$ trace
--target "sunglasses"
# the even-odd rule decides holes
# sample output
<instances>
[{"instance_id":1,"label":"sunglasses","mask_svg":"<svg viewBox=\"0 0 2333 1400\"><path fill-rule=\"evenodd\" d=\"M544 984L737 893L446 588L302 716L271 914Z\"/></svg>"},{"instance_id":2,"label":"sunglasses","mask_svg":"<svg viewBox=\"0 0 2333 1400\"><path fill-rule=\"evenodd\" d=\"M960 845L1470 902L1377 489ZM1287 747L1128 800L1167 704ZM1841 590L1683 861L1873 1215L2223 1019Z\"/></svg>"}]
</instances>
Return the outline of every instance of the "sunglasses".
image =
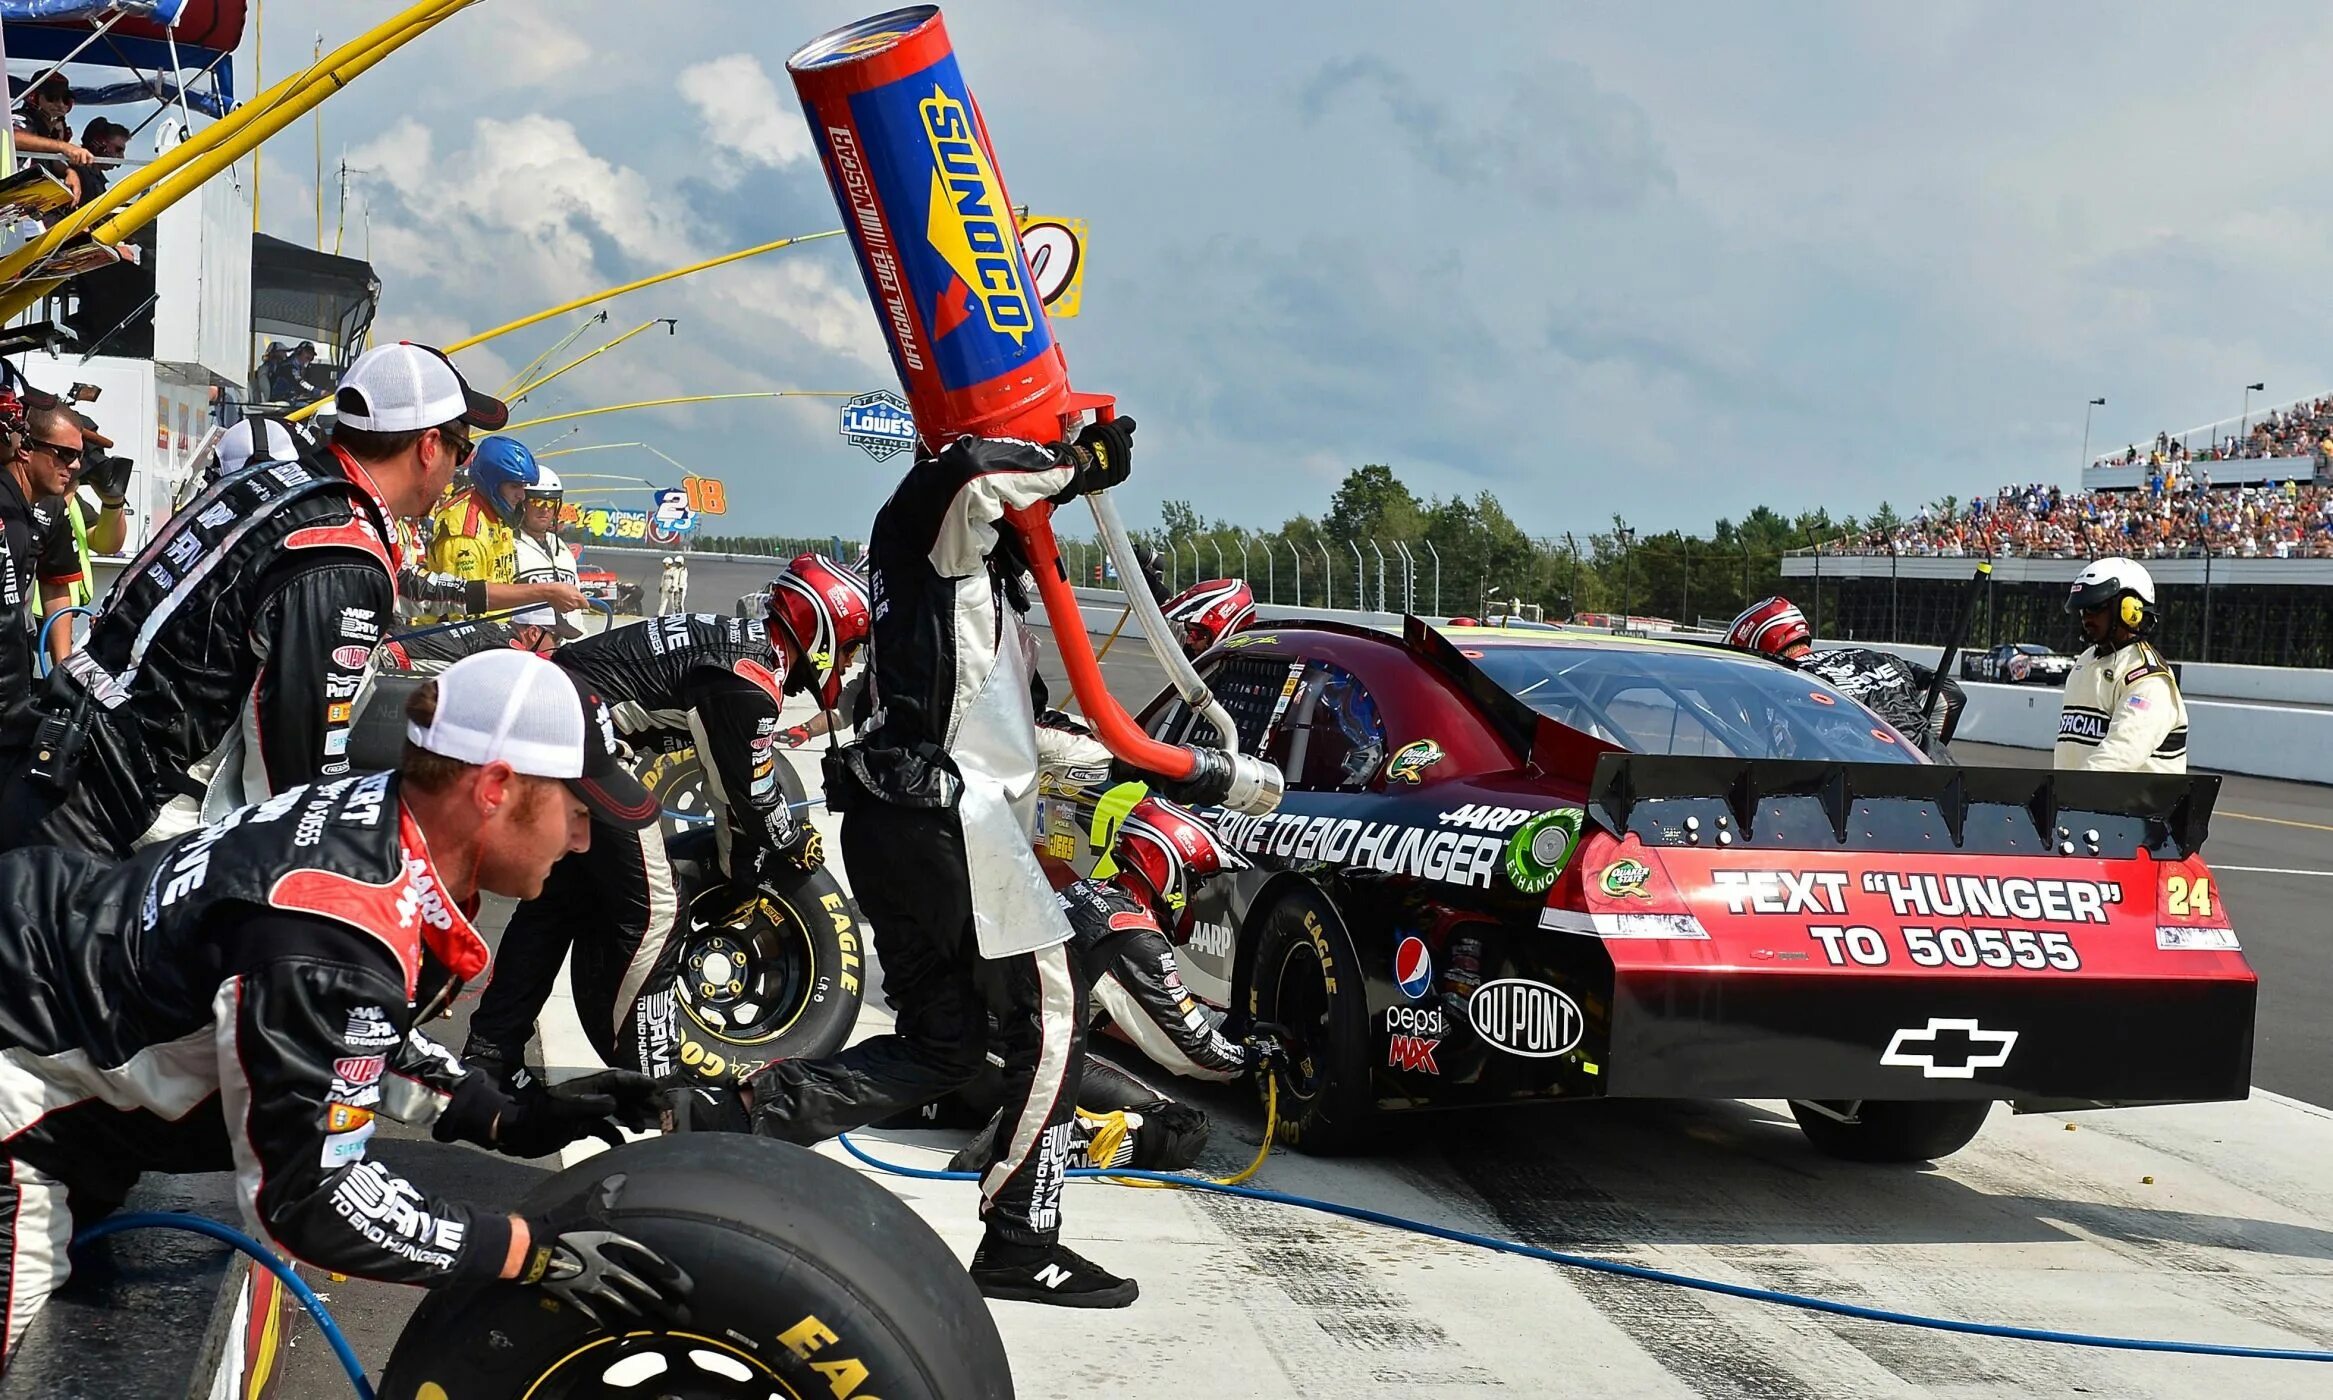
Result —
<instances>
[{"instance_id":1,"label":"sunglasses","mask_svg":"<svg viewBox=\"0 0 2333 1400\"><path fill-rule=\"evenodd\" d=\"M60 461L77 461L81 458L84 448L78 444L70 446L39 439L29 439L27 445L28 449L39 449L47 451Z\"/></svg>"},{"instance_id":2,"label":"sunglasses","mask_svg":"<svg viewBox=\"0 0 2333 1400\"><path fill-rule=\"evenodd\" d=\"M449 427L442 426L437 429L441 442L449 447L455 455L455 465L457 469L465 465L475 453L475 445L468 436L456 432Z\"/></svg>"}]
</instances>

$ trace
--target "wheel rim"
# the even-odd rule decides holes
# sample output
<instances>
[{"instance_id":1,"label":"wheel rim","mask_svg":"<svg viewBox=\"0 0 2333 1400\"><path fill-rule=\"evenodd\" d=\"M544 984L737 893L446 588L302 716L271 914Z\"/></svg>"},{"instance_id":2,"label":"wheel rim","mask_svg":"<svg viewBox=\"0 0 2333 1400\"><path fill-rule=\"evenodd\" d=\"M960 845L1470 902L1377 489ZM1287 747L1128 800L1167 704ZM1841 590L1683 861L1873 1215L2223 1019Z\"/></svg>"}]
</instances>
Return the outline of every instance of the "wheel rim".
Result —
<instances>
[{"instance_id":1,"label":"wheel rim","mask_svg":"<svg viewBox=\"0 0 2333 1400\"><path fill-rule=\"evenodd\" d=\"M524 1392L523 1400L803 1400L802 1392L751 1355L727 1343L697 1334L646 1332L617 1337L599 1337L558 1360Z\"/></svg>"},{"instance_id":2,"label":"wheel rim","mask_svg":"<svg viewBox=\"0 0 2333 1400\"><path fill-rule=\"evenodd\" d=\"M703 1029L733 1044L764 1043L785 1034L808 1008L817 980L817 956L804 924L791 908L766 897L741 925L712 925L694 930L682 948L675 992L685 1012Z\"/></svg>"},{"instance_id":3,"label":"wheel rim","mask_svg":"<svg viewBox=\"0 0 2333 1400\"><path fill-rule=\"evenodd\" d=\"M655 763L643 777L643 785L656 795L663 810L660 823L664 837L669 842L699 826L710 816L710 801L703 768L689 756L685 764L668 759Z\"/></svg>"},{"instance_id":4,"label":"wheel rim","mask_svg":"<svg viewBox=\"0 0 2333 1400\"><path fill-rule=\"evenodd\" d=\"M1330 1042L1330 1001L1324 969L1308 941L1296 940L1283 952L1273 990L1271 1019L1292 1032L1298 1043L1290 1048L1289 1060L1281 1074L1284 1093L1296 1100L1294 1117L1318 1095L1321 1081L1320 1054Z\"/></svg>"}]
</instances>

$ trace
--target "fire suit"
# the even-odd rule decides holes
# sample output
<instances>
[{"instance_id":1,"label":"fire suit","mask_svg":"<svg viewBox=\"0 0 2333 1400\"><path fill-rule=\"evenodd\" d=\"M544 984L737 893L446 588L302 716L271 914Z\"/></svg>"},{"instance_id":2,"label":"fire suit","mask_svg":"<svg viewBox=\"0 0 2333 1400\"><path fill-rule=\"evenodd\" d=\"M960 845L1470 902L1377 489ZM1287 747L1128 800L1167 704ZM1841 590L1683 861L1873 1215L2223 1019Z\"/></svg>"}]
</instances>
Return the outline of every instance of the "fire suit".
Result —
<instances>
[{"instance_id":1,"label":"fire suit","mask_svg":"<svg viewBox=\"0 0 2333 1400\"><path fill-rule=\"evenodd\" d=\"M630 832L595 822L589 851L567 855L554 867L541 894L513 913L499 947L495 975L473 1014L467 1058L494 1058L513 1067L572 947L577 1013L594 1048L610 1066L663 1076L679 1069L673 942L689 903L676 883L659 826ZM785 654L762 621L707 614L674 614L579 640L554 652L552 661L587 681L609 705L619 730L638 746L670 739L694 744L704 766L723 870L735 885L756 884L766 870L815 867L819 854L813 829L789 809L775 766Z\"/></svg>"},{"instance_id":2,"label":"fire suit","mask_svg":"<svg viewBox=\"0 0 2333 1400\"><path fill-rule=\"evenodd\" d=\"M11 936L0 945L0 1277L9 1349L68 1273L67 1243L76 1223L116 1207L140 1174L234 1171L246 1227L312 1267L429 1286L497 1276L511 1245L507 1216L431 1195L366 1152L376 1112L441 1130L472 1111L492 1087L411 1029L426 937L431 969L473 976L488 954L465 909L454 907L390 773L296 789L121 862L47 847L0 855L0 899L10 911Z\"/></svg>"},{"instance_id":3,"label":"fire suit","mask_svg":"<svg viewBox=\"0 0 2333 1400\"><path fill-rule=\"evenodd\" d=\"M1073 490L1082 464L1077 450L965 437L936 455L921 455L873 521L868 564L873 607L871 713L859 741L829 753L825 788L829 807L842 813L842 848L856 898L871 928L897 1028L822 1059L777 1061L752 1079L756 1131L808 1144L937 1100L972 1079L985 1062L993 997L1003 1062L1004 1124L981 1171L981 1211L991 1236L1018 1246L1055 1244L1085 1036L1086 989L1067 922L1031 847L1038 761L1030 680L1034 669L1017 536L997 525L1002 514Z\"/></svg>"},{"instance_id":4,"label":"fire suit","mask_svg":"<svg viewBox=\"0 0 2333 1400\"><path fill-rule=\"evenodd\" d=\"M419 629L413 634L385 639L376 656L382 668L423 675L434 675L461 659L476 652L519 645L518 630L502 620L487 619Z\"/></svg>"},{"instance_id":5,"label":"fire suit","mask_svg":"<svg viewBox=\"0 0 2333 1400\"><path fill-rule=\"evenodd\" d=\"M1965 702L1965 692L1949 676L1943 679L1935 724L1926 723L1924 709L1927 692L1936 675L1933 670L1886 652L1862 648L1834 648L1812 652L1797 662L1798 668L1818 677L1870 709L1906 737L1933 755L1951 738Z\"/></svg>"},{"instance_id":6,"label":"fire suit","mask_svg":"<svg viewBox=\"0 0 2333 1400\"><path fill-rule=\"evenodd\" d=\"M2182 696L2168 663L2150 642L2140 637L2118 647L2091 647L2082 653L2066 684L2053 760L2055 768L2124 772L2186 773L2187 769L2187 716Z\"/></svg>"},{"instance_id":7,"label":"fire suit","mask_svg":"<svg viewBox=\"0 0 2333 1400\"><path fill-rule=\"evenodd\" d=\"M461 492L432 512L433 531L428 556L429 567L434 575L483 584L507 584L518 580L518 535L475 489Z\"/></svg>"},{"instance_id":8,"label":"fire suit","mask_svg":"<svg viewBox=\"0 0 2333 1400\"><path fill-rule=\"evenodd\" d=\"M66 784L54 784L31 773L31 749L0 755L0 849L47 843L116 857L295 784L348 772L347 750L356 702L384 627L392 618L397 569L388 508L363 467L336 448L299 461L254 464L212 482L130 562L91 623L86 643L58 669L45 702L51 714L81 714L85 738L76 772Z\"/></svg>"}]
</instances>

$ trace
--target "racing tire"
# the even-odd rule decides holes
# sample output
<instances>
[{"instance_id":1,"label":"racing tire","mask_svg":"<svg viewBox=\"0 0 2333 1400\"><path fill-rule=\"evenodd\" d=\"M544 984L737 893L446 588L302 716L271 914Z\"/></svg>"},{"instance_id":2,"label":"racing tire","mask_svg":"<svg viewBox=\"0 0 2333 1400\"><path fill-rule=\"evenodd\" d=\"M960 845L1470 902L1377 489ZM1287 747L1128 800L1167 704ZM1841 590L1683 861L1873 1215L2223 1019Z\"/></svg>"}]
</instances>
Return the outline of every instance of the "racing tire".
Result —
<instances>
[{"instance_id":1,"label":"racing tire","mask_svg":"<svg viewBox=\"0 0 2333 1400\"><path fill-rule=\"evenodd\" d=\"M692 746L648 755L636 772L642 785L657 796L666 813L662 822L667 843L714 818L704 766ZM780 761L774 771L787 802L806 820L806 792L792 762Z\"/></svg>"},{"instance_id":2,"label":"racing tire","mask_svg":"<svg viewBox=\"0 0 2333 1400\"><path fill-rule=\"evenodd\" d=\"M842 1048L856 1024L864 996L864 928L857 909L832 873L822 869L768 890L762 903L740 925L693 927L681 935L675 948L680 1063L711 1081L739 1079L778 1059L822 1057ZM718 985L707 978L708 969L732 973Z\"/></svg>"},{"instance_id":3,"label":"racing tire","mask_svg":"<svg viewBox=\"0 0 2333 1400\"><path fill-rule=\"evenodd\" d=\"M610 1334L536 1288L500 1282L437 1289L413 1313L390 1358L377 1393L385 1400L577 1400L584 1398L818 1400L854 1395L900 1400L1007 1400L1014 1394L1006 1353L986 1302L953 1252L908 1205L860 1173L809 1150L763 1137L689 1133L631 1142L542 1181L520 1204L521 1213L537 1216L622 1177L610 1223L686 1271L694 1283L687 1326Z\"/></svg>"},{"instance_id":4,"label":"racing tire","mask_svg":"<svg viewBox=\"0 0 2333 1400\"><path fill-rule=\"evenodd\" d=\"M1280 1023L1296 1037L1286 1062L1273 1067L1278 1093L1274 1132L1276 1142L1313 1155L1341 1155L1361 1149L1375 1112L1365 981L1350 937L1333 908L1319 896L1306 892L1285 896L1270 907L1261 919L1249 994L1250 1019Z\"/></svg>"},{"instance_id":5,"label":"racing tire","mask_svg":"<svg viewBox=\"0 0 2333 1400\"><path fill-rule=\"evenodd\" d=\"M1857 1109L1854 1123L1844 1123L1798 1101L1791 1102L1792 1114L1810 1144L1822 1154L1843 1160L1868 1163L1914 1163L1945 1158L1965 1146L1977 1135L1993 1108L1992 1101L1865 1101Z\"/></svg>"}]
</instances>

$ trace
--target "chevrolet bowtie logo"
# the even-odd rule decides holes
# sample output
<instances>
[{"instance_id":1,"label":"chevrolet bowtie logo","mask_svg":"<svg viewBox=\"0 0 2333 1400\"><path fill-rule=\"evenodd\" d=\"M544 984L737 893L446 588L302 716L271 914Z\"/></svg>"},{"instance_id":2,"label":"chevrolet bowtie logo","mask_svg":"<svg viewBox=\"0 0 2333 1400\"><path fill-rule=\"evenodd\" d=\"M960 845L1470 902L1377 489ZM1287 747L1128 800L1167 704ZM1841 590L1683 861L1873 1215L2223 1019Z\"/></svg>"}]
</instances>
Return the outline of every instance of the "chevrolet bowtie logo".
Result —
<instances>
[{"instance_id":1,"label":"chevrolet bowtie logo","mask_svg":"<svg viewBox=\"0 0 2333 1400\"><path fill-rule=\"evenodd\" d=\"M2018 1039L2018 1031L1985 1031L1977 1020L1931 1017L1924 1028L1897 1029L1881 1059L1883 1066L1918 1068L1926 1078L1973 1079L1977 1070L1998 1068L2006 1062Z\"/></svg>"}]
</instances>

